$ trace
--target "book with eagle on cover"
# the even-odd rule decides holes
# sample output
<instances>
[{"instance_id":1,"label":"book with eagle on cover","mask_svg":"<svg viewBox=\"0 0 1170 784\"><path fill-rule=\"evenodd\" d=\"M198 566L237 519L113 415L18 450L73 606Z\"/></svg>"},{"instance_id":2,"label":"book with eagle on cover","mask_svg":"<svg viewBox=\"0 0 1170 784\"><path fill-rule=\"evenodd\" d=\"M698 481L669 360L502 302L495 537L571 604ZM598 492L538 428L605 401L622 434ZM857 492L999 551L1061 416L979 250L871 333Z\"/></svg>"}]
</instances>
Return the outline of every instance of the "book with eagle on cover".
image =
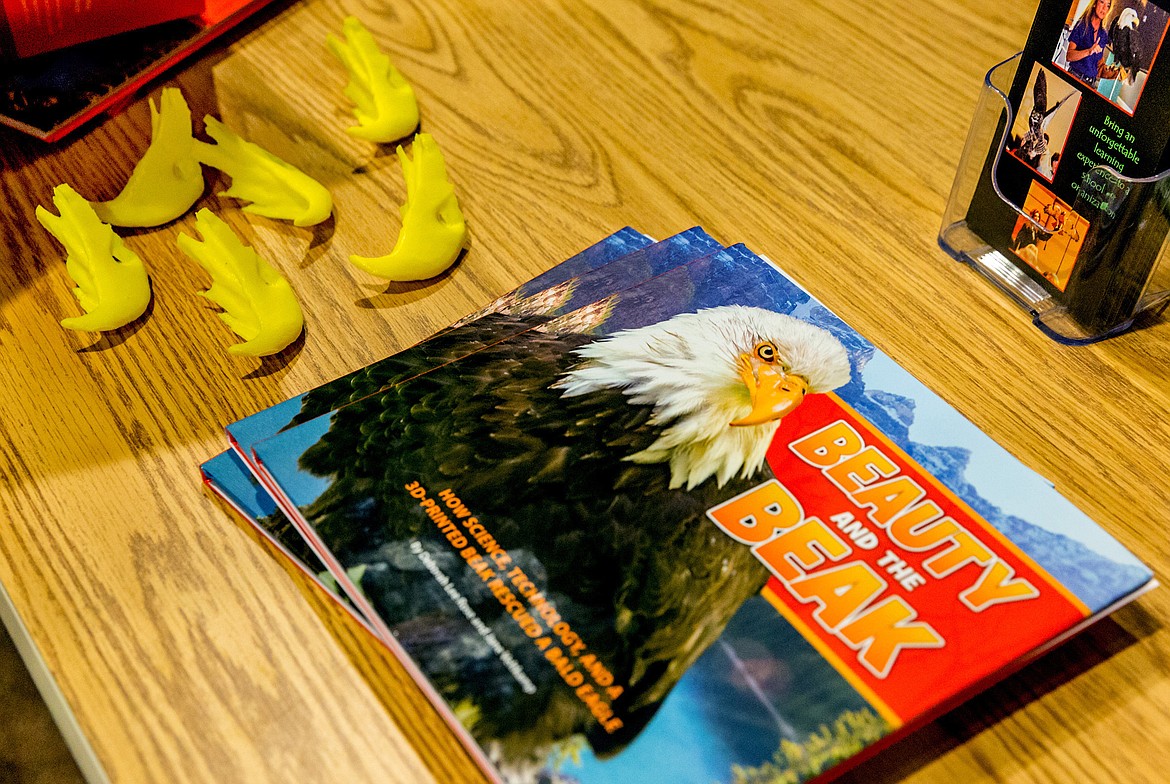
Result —
<instances>
[{"instance_id":1,"label":"book with eagle on cover","mask_svg":"<svg viewBox=\"0 0 1170 784\"><path fill-rule=\"evenodd\" d=\"M606 304L548 319L411 379L305 421L253 446L267 485L386 644L394 650L489 775L506 782L794 782L834 774L1152 586L1152 573L1091 520L772 265L735 245L613 295Z\"/></svg>"}]
</instances>

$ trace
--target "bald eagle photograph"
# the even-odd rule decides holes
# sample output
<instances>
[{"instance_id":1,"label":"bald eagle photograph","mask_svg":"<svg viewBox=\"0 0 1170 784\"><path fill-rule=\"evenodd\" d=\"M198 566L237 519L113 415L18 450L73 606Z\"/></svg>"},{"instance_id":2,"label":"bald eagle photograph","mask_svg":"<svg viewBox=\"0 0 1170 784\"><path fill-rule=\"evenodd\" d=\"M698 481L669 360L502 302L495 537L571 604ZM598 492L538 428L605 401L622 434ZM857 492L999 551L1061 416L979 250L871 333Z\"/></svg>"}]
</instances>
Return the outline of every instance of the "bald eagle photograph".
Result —
<instances>
[{"instance_id":1,"label":"bald eagle photograph","mask_svg":"<svg viewBox=\"0 0 1170 784\"><path fill-rule=\"evenodd\" d=\"M772 477L764 457L784 417L806 398L849 383L852 368L847 349L830 331L790 315L743 305L703 307L632 328L613 327L646 319L643 308L628 308L624 322L609 303L590 324L588 307L557 319L491 314L445 335L450 347L464 331L475 347L460 360L364 397L316 420L313 393L306 395L298 424L284 433L305 442L294 453L297 472L320 486L299 511L346 570L362 564L360 592L502 771L538 765L561 744L580 738L599 756L614 755L638 736L683 674L715 642L739 607L762 590L770 574L748 548L726 536L706 516L707 509ZM449 489L510 555L510 565L527 575L619 687L610 706L621 727L605 727L513 620L404 487L419 481L432 496ZM527 685L467 623L471 613L488 627L519 664ZM492 343L490 330L506 330L505 339ZM452 582L452 592L436 579L436 571ZM467 600L463 610L452 602L452 593ZM515 334L524 317L533 328Z\"/></svg>"}]
</instances>

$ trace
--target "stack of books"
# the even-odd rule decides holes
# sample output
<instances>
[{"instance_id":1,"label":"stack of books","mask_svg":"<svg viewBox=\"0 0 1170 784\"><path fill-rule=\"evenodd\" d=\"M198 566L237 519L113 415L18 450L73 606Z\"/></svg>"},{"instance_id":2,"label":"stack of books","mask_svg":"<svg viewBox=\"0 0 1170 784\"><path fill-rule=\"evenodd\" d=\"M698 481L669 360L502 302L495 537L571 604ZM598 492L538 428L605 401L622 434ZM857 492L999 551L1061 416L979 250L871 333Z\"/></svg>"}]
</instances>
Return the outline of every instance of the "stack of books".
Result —
<instances>
[{"instance_id":1,"label":"stack of books","mask_svg":"<svg viewBox=\"0 0 1170 784\"><path fill-rule=\"evenodd\" d=\"M835 775L1152 587L1152 572L1086 516L777 268L742 245L725 247L698 227L657 242L627 227L415 346L226 427L232 448L201 466L205 481L393 650L490 778L508 782L796 782Z\"/></svg>"}]
</instances>

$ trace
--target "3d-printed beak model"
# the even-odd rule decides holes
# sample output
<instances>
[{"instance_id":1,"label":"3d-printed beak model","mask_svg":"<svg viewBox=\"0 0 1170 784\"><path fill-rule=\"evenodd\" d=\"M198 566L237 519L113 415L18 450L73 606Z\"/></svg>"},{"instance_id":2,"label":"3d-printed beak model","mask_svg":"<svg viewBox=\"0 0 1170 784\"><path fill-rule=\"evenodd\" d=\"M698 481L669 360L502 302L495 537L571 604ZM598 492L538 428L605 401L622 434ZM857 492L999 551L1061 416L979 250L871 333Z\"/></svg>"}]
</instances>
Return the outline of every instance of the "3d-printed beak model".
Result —
<instances>
[{"instance_id":1,"label":"3d-printed beak model","mask_svg":"<svg viewBox=\"0 0 1170 784\"><path fill-rule=\"evenodd\" d=\"M220 121L209 116L205 118L205 132L217 142L213 145L198 141L194 143L195 155L200 161L229 175L233 184L222 195L253 202L241 208L246 212L272 218L289 220L301 227L314 225L327 219L332 211L332 197L326 188L300 170L257 145L243 139Z\"/></svg>"},{"instance_id":2,"label":"3d-printed beak model","mask_svg":"<svg viewBox=\"0 0 1170 784\"><path fill-rule=\"evenodd\" d=\"M394 281L413 281L427 279L441 274L456 261L467 240L467 226L446 173L445 163L437 144L430 134L420 133L414 139L410 158L400 145L397 151L405 176L407 197L401 209L402 225L395 247L388 255L374 258L350 256L350 261L359 268L374 275Z\"/></svg>"},{"instance_id":3,"label":"3d-printed beak model","mask_svg":"<svg viewBox=\"0 0 1170 784\"><path fill-rule=\"evenodd\" d=\"M239 240L228 225L208 210L202 209L196 213L196 228L203 239L202 243L181 232L177 238L178 247L211 274L213 283L202 295L223 309L220 318L246 342L229 346L228 351L232 355L265 356L277 353L292 343L302 331L304 323L303 314L296 296L287 280L251 248Z\"/></svg>"},{"instance_id":4,"label":"3d-printed beak model","mask_svg":"<svg viewBox=\"0 0 1170 784\"><path fill-rule=\"evenodd\" d=\"M93 208L100 219L114 226L129 227L152 227L161 225L182 216L201 197L205 186L201 166L195 157L190 110L179 88L165 88L161 93L159 109L150 101L152 135L149 147L134 169L122 191L111 201L93 203Z\"/></svg>"},{"instance_id":5,"label":"3d-printed beak model","mask_svg":"<svg viewBox=\"0 0 1170 784\"><path fill-rule=\"evenodd\" d=\"M405 138L415 131L420 121L419 107L412 88L386 55L380 51L370 31L356 18L351 16L342 21L345 40L333 35L327 36L327 45L348 71L350 79L343 93L355 104L354 114L359 124L346 129L350 135L376 143L385 143Z\"/></svg>"},{"instance_id":6,"label":"3d-printed beak model","mask_svg":"<svg viewBox=\"0 0 1170 784\"><path fill-rule=\"evenodd\" d=\"M145 312L151 297L149 277L140 258L124 244L109 225L102 222L89 203L65 183L54 188L53 201L60 214L55 215L39 205L36 209L36 218L66 248L66 271L78 286L73 290L86 315L63 319L60 324L67 329L103 331L116 329L136 320Z\"/></svg>"}]
</instances>

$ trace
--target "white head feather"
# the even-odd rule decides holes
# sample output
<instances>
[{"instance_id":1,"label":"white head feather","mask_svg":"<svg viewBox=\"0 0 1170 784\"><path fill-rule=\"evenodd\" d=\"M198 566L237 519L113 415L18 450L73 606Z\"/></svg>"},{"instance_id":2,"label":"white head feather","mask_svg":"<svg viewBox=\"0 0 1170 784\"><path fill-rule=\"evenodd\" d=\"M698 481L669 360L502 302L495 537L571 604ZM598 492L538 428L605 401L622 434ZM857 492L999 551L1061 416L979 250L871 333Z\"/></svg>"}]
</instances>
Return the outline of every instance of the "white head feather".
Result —
<instances>
[{"instance_id":1,"label":"white head feather","mask_svg":"<svg viewBox=\"0 0 1170 784\"><path fill-rule=\"evenodd\" d=\"M751 354L758 342L771 341L789 372L807 380L810 393L830 391L850 380L850 363L843 345L825 330L795 318L759 308L740 306L723 306L680 315L646 327L622 331L575 351L584 361L555 384L568 397L608 388L622 390L632 403L653 406L652 422L665 429L653 445L624 459L640 463L668 462L671 470L671 487L693 488L713 475L720 486L735 475L748 478L760 470L779 421L739 427L728 425L751 411L750 393L739 376L738 365L740 354Z\"/></svg>"}]
</instances>

